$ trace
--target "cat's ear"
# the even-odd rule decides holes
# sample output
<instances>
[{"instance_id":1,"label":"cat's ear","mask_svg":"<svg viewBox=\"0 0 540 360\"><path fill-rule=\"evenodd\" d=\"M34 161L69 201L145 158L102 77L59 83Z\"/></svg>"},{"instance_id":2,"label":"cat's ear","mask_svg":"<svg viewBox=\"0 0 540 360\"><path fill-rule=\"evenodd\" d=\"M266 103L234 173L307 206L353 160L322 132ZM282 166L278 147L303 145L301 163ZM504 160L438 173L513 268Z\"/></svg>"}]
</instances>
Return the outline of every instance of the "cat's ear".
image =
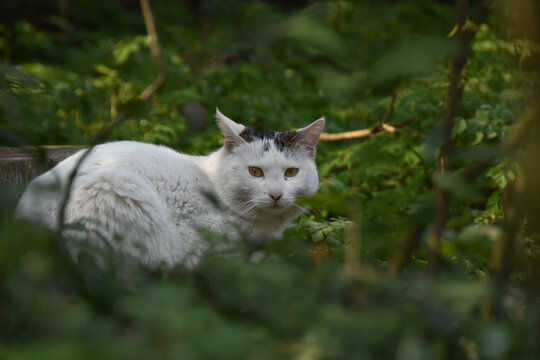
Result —
<instances>
[{"instance_id":1,"label":"cat's ear","mask_svg":"<svg viewBox=\"0 0 540 360\"><path fill-rule=\"evenodd\" d=\"M294 143L299 146L304 147L308 152L313 159L316 153L316 147L320 136L322 131L325 124L325 119L324 117L315 121L309 125L303 128L299 129L294 137Z\"/></svg>"},{"instance_id":2,"label":"cat's ear","mask_svg":"<svg viewBox=\"0 0 540 360\"><path fill-rule=\"evenodd\" d=\"M224 146L226 150L230 152L234 147L239 145L245 141L238 135L246 128L244 126L235 122L224 115L216 107L216 120L219 127L220 127L221 131L224 136Z\"/></svg>"}]
</instances>

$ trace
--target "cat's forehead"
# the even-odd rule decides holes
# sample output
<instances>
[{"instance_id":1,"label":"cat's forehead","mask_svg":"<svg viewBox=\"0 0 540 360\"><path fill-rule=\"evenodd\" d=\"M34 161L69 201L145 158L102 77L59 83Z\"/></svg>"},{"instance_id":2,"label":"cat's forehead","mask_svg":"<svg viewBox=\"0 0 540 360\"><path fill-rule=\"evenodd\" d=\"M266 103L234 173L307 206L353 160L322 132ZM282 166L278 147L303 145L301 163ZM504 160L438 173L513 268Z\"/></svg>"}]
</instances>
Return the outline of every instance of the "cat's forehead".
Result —
<instances>
[{"instance_id":1,"label":"cat's forehead","mask_svg":"<svg viewBox=\"0 0 540 360\"><path fill-rule=\"evenodd\" d=\"M264 151L269 151L272 147L279 151L284 151L293 147L294 142L297 132L295 131L276 132L270 131L258 130L249 128L246 128L238 135L248 143L261 143Z\"/></svg>"},{"instance_id":2,"label":"cat's forehead","mask_svg":"<svg viewBox=\"0 0 540 360\"><path fill-rule=\"evenodd\" d=\"M250 142L247 141L236 149L235 154L241 158L243 162L249 162L255 166L263 166L270 167L275 166L280 167L285 165L290 166L297 165L301 162L306 161L306 155L299 147L293 146L284 146L279 142L276 143L272 138L268 138L264 139L256 139Z\"/></svg>"}]
</instances>

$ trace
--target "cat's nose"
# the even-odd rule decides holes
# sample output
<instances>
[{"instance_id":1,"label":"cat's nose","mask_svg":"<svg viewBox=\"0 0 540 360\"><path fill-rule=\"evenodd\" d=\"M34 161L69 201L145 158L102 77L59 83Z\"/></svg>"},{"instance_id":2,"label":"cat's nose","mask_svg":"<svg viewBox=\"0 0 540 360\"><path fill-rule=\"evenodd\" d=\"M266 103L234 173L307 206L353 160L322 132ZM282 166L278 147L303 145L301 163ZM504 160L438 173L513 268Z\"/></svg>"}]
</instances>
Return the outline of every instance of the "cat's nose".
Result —
<instances>
[{"instance_id":1,"label":"cat's nose","mask_svg":"<svg viewBox=\"0 0 540 360\"><path fill-rule=\"evenodd\" d=\"M268 195L276 202L282 197L283 193L277 192L269 192Z\"/></svg>"}]
</instances>

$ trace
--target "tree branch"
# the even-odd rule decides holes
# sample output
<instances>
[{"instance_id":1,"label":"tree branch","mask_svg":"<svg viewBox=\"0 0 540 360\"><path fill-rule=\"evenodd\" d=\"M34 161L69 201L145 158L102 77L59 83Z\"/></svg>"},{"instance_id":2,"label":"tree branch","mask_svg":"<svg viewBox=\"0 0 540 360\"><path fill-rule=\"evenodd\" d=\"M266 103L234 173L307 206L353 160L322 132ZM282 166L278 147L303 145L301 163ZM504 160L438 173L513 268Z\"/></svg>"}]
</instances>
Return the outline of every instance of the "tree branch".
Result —
<instances>
[{"instance_id":1,"label":"tree branch","mask_svg":"<svg viewBox=\"0 0 540 360\"><path fill-rule=\"evenodd\" d=\"M402 272L415 250L418 246L421 236L425 229L425 225L415 225L409 232L409 233L402 243L400 250L395 253L388 261L388 274L391 276L395 276Z\"/></svg>"},{"instance_id":2,"label":"tree branch","mask_svg":"<svg viewBox=\"0 0 540 360\"><path fill-rule=\"evenodd\" d=\"M368 128L366 129L362 129L351 131L339 133L332 133L322 132L319 138L320 141L339 141L343 140L356 139L365 138L377 132L374 128Z\"/></svg>"},{"instance_id":3,"label":"tree branch","mask_svg":"<svg viewBox=\"0 0 540 360\"><path fill-rule=\"evenodd\" d=\"M467 16L468 0L458 0L456 6L456 22L458 27L457 38L457 48L452 60L449 91L446 110L442 121L443 135L443 144L441 150L439 162L439 173L444 174L452 170L448 159L453 154L454 148L453 138L454 118L457 116L458 106L463 94L462 74L470 52L471 44L475 34L473 30L470 26L466 26ZM435 219L434 230L427 239L428 259L428 267L431 273L437 272L440 266L440 245L442 236L449 214L449 197L447 191L436 184L434 197L435 205Z\"/></svg>"},{"instance_id":4,"label":"tree branch","mask_svg":"<svg viewBox=\"0 0 540 360\"><path fill-rule=\"evenodd\" d=\"M468 58L475 33L471 27L466 27L468 0L458 0L456 6L456 21L458 28L457 34L458 46L452 58L449 92L445 114L442 120L443 132L443 144L441 151L439 165L439 173L443 174L451 170L448 159L454 151L453 137L453 122L458 110L458 106L463 94L462 73ZM449 214L449 198L447 192L439 186L435 185L434 203L435 207L435 226L427 241L428 255L428 267L432 273L437 272L440 266L440 244L442 236ZM394 276L402 271L420 243L420 237L427 227L427 223L413 226L399 249L389 260L389 275ZM489 167L491 163L487 162L464 172L464 177L472 179Z\"/></svg>"},{"instance_id":5,"label":"tree branch","mask_svg":"<svg viewBox=\"0 0 540 360\"><path fill-rule=\"evenodd\" d=\"M149 37L149 43L152 54L159 71L158 77L140 94L139 98L144 101L148 100L162 85L165 81L167 77L167 73L166 68L158 42L158 39L153 16L148 0L140 0L141 7L147 32Z\"/></svg>"},{"instance_id":6,"label":"tree branch","mask_svg":"<svg viewBox=\"0 0 540 360\"><path fill-rule=\"evenodd\" d=\"M89 147L82 155L69 175L67 182L63 190L57 217L56 232L60 235L65 226L65 214L67 205L69 201L72 185L82 164L87 158L95 146L108 138L114 129L131 116L133 111L129 107L125 107L119 110L115 118L108 124L102 128L100 130L89 143ZM157 38L154 21L150 6L148 0L140 0L143 15L146 27L150 40L150 46L154 60L160 72L157 78L147 87L143 90L139 96L139 101L143 102L148 100L154 95L164 82L166 78L166 67L162 57Z\"/></svg>"},{"instance_id":7,"label":"tree branch","mask_svg":"<svg viewBox=\"0 0 540 360\"><path fill-rule=\"evenodd\" d=\"M363 138L368 137L374 134L382 132L388 132L393 133L397 131L396 127L386 123L390 120L392 114L397 95L396 92L394 92L390 103L381 121L381 123L371 128L350 131L338 133L321 133L319 140L322 141L337 141L355 139Z\"/></svg>"},{"instance_id":8,"label":"tree branch","mask_svg":"<svg viewBox=\"0 0 540 360\"><path fill-rule=\"evenodd\" d=\"M537 169L538 157L540 153L540 147L537 140L540 134L540 129L538 125L538 120L540 113L540 108L534 101L523 112L510 133L504 148L512 154L521 153L520 163L522 170L514 181L508 185L503 194L502 201L503 212L502 235L495 246L490 261L490 267L494 288L494 292L488 307L494 314L500 315L503 310L502 300L503 294L507 291L509 279L512 269L513 254L520 229L524 219L528 219L527 224L538 230L535 219L539 216L539 209L536 200L538 193L538 181L540 177ZM529 273L529 291L533 293L533 297L537 300L540 288L537 284L537 280L540 273L540 264L538 258L533 257L530 262ZM534 93L540 93L538 87ZM523 153L520 149L525 149Z\"/></svg>"}]
</instances>

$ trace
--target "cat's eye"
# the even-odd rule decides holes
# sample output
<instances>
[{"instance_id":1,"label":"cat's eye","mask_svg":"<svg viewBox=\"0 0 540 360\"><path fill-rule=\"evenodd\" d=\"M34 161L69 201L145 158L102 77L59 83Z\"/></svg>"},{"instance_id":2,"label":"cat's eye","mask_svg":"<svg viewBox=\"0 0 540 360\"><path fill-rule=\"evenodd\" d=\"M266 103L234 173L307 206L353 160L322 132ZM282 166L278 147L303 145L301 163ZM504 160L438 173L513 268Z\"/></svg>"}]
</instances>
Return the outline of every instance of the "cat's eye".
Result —
<instances>
[{"instance_id":1,"label":"cat's eye","mask_svg":"<svg viewBox=\"0 0 540 360\"><path fill-rule=\"evenodd\" d=\"M285 177L293 177L297 175L299 170L298 168L287 168L285 172Z\"/></svg>"},{"instance_id":2,"label":"cat's eye","mask_svg":"<svg viewBox=\"0 0 540 360\"><path fill-rule=\"evenodd\" d=\"M263 170L257 167L250 166L249 168L249 172L252 176L257 177L262 177L264 175Z\"/></svg>"}]
</instances>

